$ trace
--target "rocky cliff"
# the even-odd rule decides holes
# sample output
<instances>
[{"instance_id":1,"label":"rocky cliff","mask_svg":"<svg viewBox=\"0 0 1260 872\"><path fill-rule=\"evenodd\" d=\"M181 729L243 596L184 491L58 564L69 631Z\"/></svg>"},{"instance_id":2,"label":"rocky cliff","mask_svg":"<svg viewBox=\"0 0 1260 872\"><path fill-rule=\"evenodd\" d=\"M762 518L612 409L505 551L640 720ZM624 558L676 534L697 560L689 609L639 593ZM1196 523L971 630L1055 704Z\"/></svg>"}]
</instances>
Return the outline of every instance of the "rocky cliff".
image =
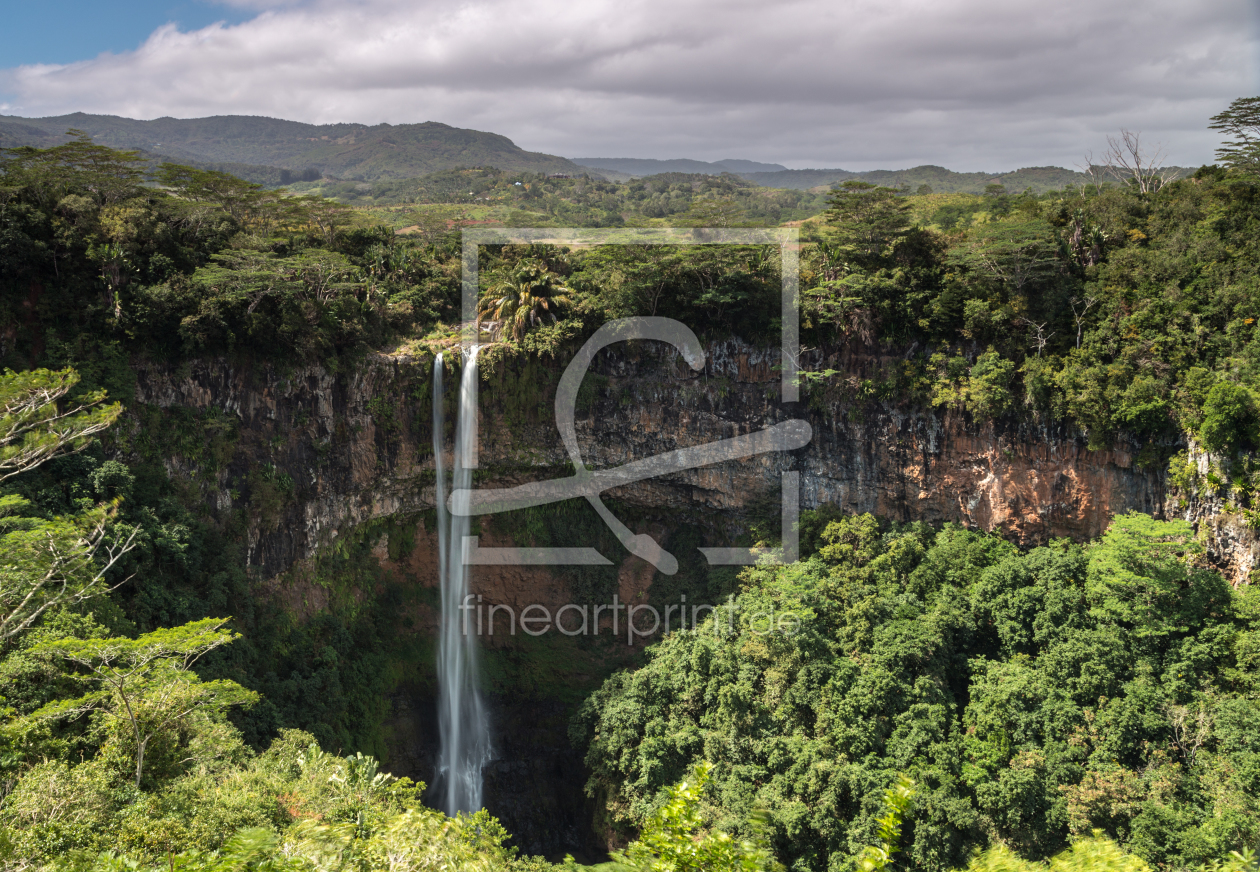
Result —
<instances>
[{"instance_id":1,"label":"rocky cliff","mask_svg":"<svg viewBox=\"0 0 1260 872\"><path fill-rule=\"evenodd\" d=\"M609 495L626 503L653 507L668 527L669 515L706 519L710 528L739 529L741 512L757 499L777 499L781 471L801 472L801 506L808 509L824 503L904 520L953 521L1006 534L1027 545L1058 536L1085 538L1100 534L1112 513L1135 510L1162 515L1169 497L1163 460L1141 466L1134 446L1120 443L1109 450L1089 451L1079 436L1060 426L974 424L967 415L888 402L863 402L840 391L807 390L805 403L783 404L777 400L777 350L765 351L730 341L711 347L705 371L695 375L661 347L617 348L601 353L578 398L577 429L587 465L600 468L758 430L793 417L810 421L813 440L800 450L694 469L620 488ZM366 521L432 509L434 501L431 425L431 357L372 355L352 372L337 375L317 366L282 369L213 358L178 369L140 365L135 399L150 406L216 410L234 426L233 443L214 470L173 455L171 469L197 475L215 512L246 511L250 566L261 577L274 577ZM559 366L501 361L483 378L480 455L482 483L500 485L567 474L571 468L556 433L552 405ZM880 361L853 362L847 377L857 382ZM454 417L449 387L447 422Z\"/></svg>"},{"instance_id":2,"label":"rocky cliff","mask_svg":"<svg viewBox=\"0 0 1260 872\"><path fill-rule=\"evenodd\" d=\"M1224 469L1250 466L1253 461L1246 457L1240 462L1210 455L1192 441L1186 451L1175 457L1169 466L1177 471L1167 490L1165 502L1165 515L1170 518L1179 518L1193 525L1209 559L1236 586L1249 582L1260 558L1260 513L1239 504L1256 505L1256 494L1247 487L1249 475L1229 475Z\"/></svg>"}]
</instances>

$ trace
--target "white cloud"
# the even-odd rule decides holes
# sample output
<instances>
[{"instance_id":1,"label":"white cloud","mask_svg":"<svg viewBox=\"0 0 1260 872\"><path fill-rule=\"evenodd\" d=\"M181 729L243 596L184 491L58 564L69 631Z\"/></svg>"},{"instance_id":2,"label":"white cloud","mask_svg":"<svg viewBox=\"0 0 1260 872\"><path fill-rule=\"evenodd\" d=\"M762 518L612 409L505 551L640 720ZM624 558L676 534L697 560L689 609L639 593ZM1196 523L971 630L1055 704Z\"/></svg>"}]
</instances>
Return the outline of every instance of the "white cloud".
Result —
<instances>
[{"instance_id":1,"label":"white cloud","mask_svg":"<svg viewBox=\"0 0 1260 872\"><path fill-rule=\"evenodd\" d=\"M842 166L856 169L933 162L959 169L1003 169L1042 163L1070 164L1123 125L1165 144L1174 164L1210 161L1216 138L1206 120L1235 97L1252 95L1257 38L1249 0L1124 0L1064 0L1057 4L1014 4L1004 0L790 0L774 5L747 1L609 0L514 2L503 0L320 0L295 6L263 0L228 0L234 5L270 7L248 22L183 32L170 25L158 29L138 50L63 66L41 65L6 71L9 112L31 116L82 110L138 117L261 114L307 121L412 122L430 120L504 133L528 149L578 156L750 158L801 166Z\"/></svg>"}]
</instances>

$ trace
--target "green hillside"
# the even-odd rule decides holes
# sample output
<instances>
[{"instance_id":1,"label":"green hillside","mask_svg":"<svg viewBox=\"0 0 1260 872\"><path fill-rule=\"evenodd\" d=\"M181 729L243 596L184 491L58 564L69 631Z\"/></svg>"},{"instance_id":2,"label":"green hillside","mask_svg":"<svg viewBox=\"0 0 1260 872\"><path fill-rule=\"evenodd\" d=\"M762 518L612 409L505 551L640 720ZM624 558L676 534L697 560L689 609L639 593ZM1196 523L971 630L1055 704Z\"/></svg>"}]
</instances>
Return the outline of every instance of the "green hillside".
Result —
<instances>
[{"instance_id":1,"label":"green hillside","mask_svg":"<svg viewBox=\"0 0 1260 872\"><path fill-rule=\"evenodd\" d=\"M87 132L97 143L114 148L138 149L185 163L250 165L300 171L314 169L331 176L367 180L414 177L458 166L492 166L506 170L558 173L580 173L579 167L564 158L525 151L502 135L458 128L435 122L400 125L381 124L373 126L349 123L317 125L256 116L218 116L194 119L161 118L147 121L81 113L33 119L0 115L0 147L27 145L46 147L65 141L65 130L72 128Z\"/></svg>"},{"instance_id":2,"label":"green hillside","mask_svg":"<svg viewBox=\"0 0 1260 872\"><path fill-rule=\"evenodd\" d=\"M319 178L319 172L313 168L295 171L279 167L227 161L206 160L181 149L171 149L172 152L160 153L141 147L130 148L151 168L155 168L162 163L172 161L202 169L226 173L248 181L270 187L275 187L295 181L312 180ZM13 122L0 117L0 150L27 146L47 148L64 143L72 139L63 132L55 133L48 129L22 122Z\"/></svg>"},{"instance_id":3,"label":"green hillside","mask_svg":"<svg viewBox=\"0 0 1260 872\"><path fill-rule=\"evenodd\" d=\"M0 116L0 148L12 148L26 145L43 148L47 148L65 141L68 137L53 135L41 126L29 123L24 119L5 116Z\"/></svg>"},{"instance_id":4,"label":"green hillside","mask_svg":"<svg viewBox=\"0 0 1260 872\"><path fill-rule=\"evenodd\" d=\"M988 184L1001 184L1010 192L1021 192L1029 187L1037 194L1089 182L1088 177L1083 173L1058 167L1032 167L1004 173L977 172L959 173L936 165L926 165L904 170L877 170L859 174L863 180L890 187L908 186L914 189L926 184L936 192L949 193L982 193Z\"/></svg>"},{"instance_id":5,"label":"green hillside","mask_svg":"<svg viewBox=\"0 0 1260 872\"><path fill-rule=\"evenodd\" d=\"M483 168L446 170L418 178L364 182L324 180L290 185L288 191L333 199L350 206L374 209L408 207L406 223L424 225L432 219L504 223L519 226L599 226L644 225L659 221L692 226L701 224L769 226L810 218L825 209L826 195L814 191L765 189L728 172L724 175L667 173L617 183L585 175L560 177Z\"/></svg>"}]
</instances>

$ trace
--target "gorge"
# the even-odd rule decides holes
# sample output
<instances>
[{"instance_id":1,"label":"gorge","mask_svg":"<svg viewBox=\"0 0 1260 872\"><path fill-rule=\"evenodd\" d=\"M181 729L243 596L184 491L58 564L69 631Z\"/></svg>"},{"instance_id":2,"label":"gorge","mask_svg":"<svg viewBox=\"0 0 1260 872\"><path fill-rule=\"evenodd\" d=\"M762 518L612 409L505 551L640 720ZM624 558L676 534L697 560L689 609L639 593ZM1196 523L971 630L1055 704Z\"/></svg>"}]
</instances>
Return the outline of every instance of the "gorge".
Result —
<instances>
[{"instance_id":1,"label":"gorge","mask_svg":"<svg viewBox=\"0 0 1260 872\"><path fill-rule=\"evenodd\" d=\"M1128 443L1092 452L1066 426L1009 428L972 422L965 414L860 400L808 387L801 403L786 409L775 397L777 351L730 340L709 345L705 372L690 374L668 348L650 343L610 348L597 358L579 399L577 426L585 457L597 468L754 430L800 414L814 426L814 442L789 454L703 468L630 485L610 495L636 517L637 528L667 543L729 544L774 508L780 471L799 468L803 509L831 503L851 512L996 530L1029 545L1064 536L1082 540L1100 535L1113 514L1131 511L1196 518L1212 555L1231 577L1245 578L1256 555L1256 539L1218 506L1175 491L1166 474L1167 461L1146 463ZM336 376L320 367L244 366L224 359L192 361L181 369L148 364L137 369L136 401L160 409L221 410L236 421L232 449L213 479L200 483L206 502L224 513L235 505L230 485L266 457L298 484L275 518L251 513L248 563L262 589L308 616L325 595L308 579L322 551L360 530L376 529L372 554L387 575L422 588L442 588L441 603L461 595L462 568L451 550L460 541L443 509L442 431L456 407L454 468L457 482L475 363L463 360L457 398L442 391L446 354L371 355L354 371ZM442 730L459 730L466 742L463 760L486 762L486 802L528 852L596 852L581 766L567 746L567 712L612 669L633 661L635 649L582 647L568 639L499 635L482 641L491 671L539 669L561 657L567 667L514 694L490 691L492 737L476 737L483 715L474 694L460 703L419 686L394 691L387 766L422 780L451 765L438 748ZM481 372L479 479L502 487L566 471L567 459L549 414L551 395L565 361L500 360ZM601 576L548 567L468 567L468 592L489 604L549 606L618 593L624 602L651 602L655 596L712 595L702 578L666 579L633 555L619 557L615 542L603 551L618 563ZM508 515L474 521L483 544L522 544L529 518ZM463 688L473 653L438 647L439 686ZM834 352L828 361L856 381L882 365L876 355ZM413 633L450 632L438 609L420 604ZM450 780L436 793L449 808L468 807L476 794ZM172 455L168 468L180 475L182 460ZM493 762L486 761L486 740L496 749ZM559 691L546 682L572 682ZM234 498L249 509L249 494Z\"/></svg>"}]
</instances>

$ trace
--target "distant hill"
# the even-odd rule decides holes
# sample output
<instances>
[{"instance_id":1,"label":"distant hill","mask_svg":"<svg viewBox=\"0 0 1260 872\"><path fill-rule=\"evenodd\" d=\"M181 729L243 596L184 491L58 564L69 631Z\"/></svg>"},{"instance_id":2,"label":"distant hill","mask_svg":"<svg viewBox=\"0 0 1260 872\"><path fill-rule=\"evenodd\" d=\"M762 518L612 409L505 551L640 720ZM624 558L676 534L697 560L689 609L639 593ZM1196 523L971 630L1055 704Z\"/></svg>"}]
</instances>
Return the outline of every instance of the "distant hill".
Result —
<instances>
[{"instance_id":1,"label":"distant hill","mask_svg":"<svg viewBox=\"0 0 1260 872\"><path fill-rule=\"evenodd\" d=\"M909 186L913 191L926 184L939 193L982 193L988 184L1001 184L1011 193L1018 193L1030 187L1037 194L1089 181L1083 173L1056 167L1027 168L1005 173L988 173L984 172L966 173L955 172L939 166L925 165L909 169L892 171L878 170L859 174L863 181L891 187Z\"/></svg>"},{"instance_id":2,"label":"distant hill","mask_svg":"<svg viewBox=\"0 0 1260 872\"><path fill-rule=\"evenodd\" d=\"M832 185L852 178L890 187L909 186L913 191L926 184L939 193L981 193L987 184L1000 183L1013 193L1031 188L1038 193L1088 181L1084 174L1056 167L1027 168L1005 173L962 173L931 165L902 170L851 171L839 168L815 169L787 169L777 165L735 160L728 160L712 163L682 159L662 160L619 158L574 158L575 162L583 166L634 177L673 172L718 174L732 172L751 182L765 187L803 190Z\"/></svg>"},{"instance_id":3,"label":"distant hill","mask_svg":"<svg viewBox=\"0 0 1260 872\"><path fill-rule=\"evenodd\" d=\"M566 158L525 151L502 135L453 127L435 122L398 125L331 124L315 125L258 116L219 116L191 119L159 118L148 122L112 116L78 113L46 118L0 117L0 147L27 145L46 147L66 141L65 131L71 128L83 130L97 143L116 148L138 149L176 161L243 168L242 175L275 169L299 173L312 170L335 177L368 180L415 177L454 167L492 166L503 170L578 174L583 170Z\"/></svg>"},{"instance_id":4,"label":"distant hill","mask_svg":"<svg viewBox=\"0 0 1260 872\"><path fill-rule=\"evenodd\" d=\"M1034 167L999 173L959 173L931 164L903 170L787 169L781 165L736 159L710 162L686 159L584 158L570 159L522 150L503 135L454 127L436 122L373 126L347 123L316 125L258 116L219 116L191 119L160 118L146 122L114 116L75 114L43 118L0 116L0 149L24 145L47 147L67 141L67 129L85 130L100 145L137 150L154 163L167 160L228 172L251 181L272 186L326 177L359 182L412 179L455 168L492 167L502 171L576 175L588 173L616 181L665 174L734 174L762 187L804 190L828 187L851 178L917 192L925 184L937 193L982 193L987 184L1000 183L1012 194L1030 188L1036 193L1089 182L1083 173L1056 167Z\"/></svg>"},{"instance_id":5,"label":"distant hill","mask_svg":"<svg viewBox=\"0 0 1260 872\"><path fill-rule=\"evenodd\" d=\"M782 165L735 159L723 159L716 164L738 174L760 172L774 172L786 170Z\"/></svg>"},{"instance_id":6,"label":"distant hill","mask_svg":"<svg viewBox=\"0 0 1260 872\"><path fill-rule=\"evenodd\" d=\"M631 177L640 177L665 173L677 173L718 175L724 172L740 174L753 173L773 173L787 170L783 165L736 159L727 159L715 162L710 162L687 159L671 159L667 160L624 158L573 158L574 162L581 166L607 171Z\"/></svg>"},{"instance_id":7,"label":"distant hill","mask_svg":"<svg viewBox=\"0 0 1260 872\"><path fill-rule=\"evenodd\" d=\"M1084 173L1057 167L1033 167L998 173L960 173L933 164L902 170L880 170L857 172L840 169L807 169L772 172L740 172L742 177L759 185L776 188L805 189L832 185L850 179L856 179L878 185L897 188L905 186L914 191L927 184L936 193L983 193L986 185L1000 183L1011 193L1019 193L1029 189L1038 194L1068 186L1087 184L1090 180ZM1193 173L1193 169L1170 167L1169 171L1183 176Z\"/></svg>"},{"instance_id":8,"label":"distant hill","mask_svg":"<svg viewBox=\"0 0 1260 872\"><path fill-rule=\"evenodd\" d=\"M16 118L8 116L0 116L0 148L10 148L29 145L41 148L50 147L66 140L64 136L55 136L49 133L42 127L26 123L26 119Z\"/></svg>"}]
</instances>

